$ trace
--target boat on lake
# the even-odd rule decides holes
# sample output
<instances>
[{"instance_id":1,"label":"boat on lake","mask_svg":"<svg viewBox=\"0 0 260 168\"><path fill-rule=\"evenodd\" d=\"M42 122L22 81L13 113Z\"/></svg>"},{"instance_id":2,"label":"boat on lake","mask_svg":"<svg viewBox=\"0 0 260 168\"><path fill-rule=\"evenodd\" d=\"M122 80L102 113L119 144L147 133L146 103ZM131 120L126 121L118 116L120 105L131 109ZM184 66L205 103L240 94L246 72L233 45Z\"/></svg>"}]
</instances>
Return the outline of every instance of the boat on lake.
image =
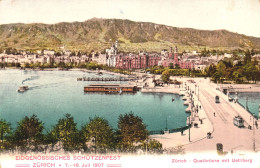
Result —
<instances>
[{"instance_id":1,"label":"boat on lake","mask_svg":"<svg viewBox=\"0 0 260 168\"><path fill-rule=\"evenodd\" d=\"M20 86L17 91L20 92L24 92L28 90L30 88L27 86Z\"/></svg>"},{"instance_id":2,"label":"boat on lake","mask_svg":"<svg viewBox=\"0 0 260 168\"><path fill-rule=\"evenodd\" d=\"M100 76L104 74L102 72L98 72L97 75L101 75Z\"/></svg>"}]
</instances>

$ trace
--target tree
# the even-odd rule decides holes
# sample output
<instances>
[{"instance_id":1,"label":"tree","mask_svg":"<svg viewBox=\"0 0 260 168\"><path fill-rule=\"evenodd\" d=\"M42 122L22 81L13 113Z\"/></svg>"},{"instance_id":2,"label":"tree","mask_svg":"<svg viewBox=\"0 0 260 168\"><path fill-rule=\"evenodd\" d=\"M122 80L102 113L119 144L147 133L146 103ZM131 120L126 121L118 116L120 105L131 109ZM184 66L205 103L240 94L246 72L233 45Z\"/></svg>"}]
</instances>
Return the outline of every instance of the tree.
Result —
<instances>
[{"instance_id":1,"label":"tree","mask_svg":"<svg viewBox=\"0 0 260 168\"><path fill-rule=\"evenodd\" d=\"M220 61L217 65L217 67L216 68L219 73L222 77L224 77L226 73L226 66L224 62L222 61Z\"/></svg>"},{"instance_id":2,"label":"tree","mask_svg":"<svg viewBox=\"0 0 260 168\"><path fill-rule=\"evenodd\" d=\"M147 152L152 153L162 153L163 151L162 144L158 141L154 139L151 139L151 140L147 142L148 141L144 141L142 145L142 149L145 150L147 150Z\"/></svg>"},{"instance_id":3,"label":"tree","mask_svg":"<svg viewBox=\"0 0 260 168\"><path fill-rule=\"evenodd\" d=\"M122 114L119 116L118 125L120 140L119 144L119 148L124 151L134 151L135 149L135 148L139 142L142 142L147 139L148 135L148 130L147 132L146 126L143 122L142 118L138 117L140 116L135 116L131 111L130 113L123 115Z\"/></svg>"},{"instance_id":4,"label":"tree","mask_svg":"<svg viewBox=\"0 0 260 168\"><path fill-rule=\"evenodd\" d=\"M11 132L10 123L7 123L5 120L1 119L0 122L0 135L2 143L3 143L4 138L7 134Z\"/></svg>"},{"instance_id":5,"label":"tree","mask_svg":"<svg viewBox=\"0 0 260 168\"><path fill-rule=\"evenodd\" d=\"M179 64L175 64L175 69L180 69L180 65Z\"/></svg>"},{"instance_id":6,"label":"tree","mask_svg":"<svg viewBox=\"0 0 260 168\"><path fill-rule=\"evenodd\" d=\"M256 57L255 56L252 63L255 67L256 66L258 65L258 61Z\"/></svg>"},{"instance_id":7,"label":"tree","mask_svg":"<svg viewBox=\"0 0 260 168\"><path fill-rule=\"evenodd\" d=\"M173 68L173 63L170 63L169 65L169 69L173 69L174 67Z\"/></svg>"},{"instance_id":8,"label":"tree","mask_svg":"<svg viewBox=\"0 0 260 168\"><path fill-rule=\"evenodd\" d=\"M245 53L244 61L244 65L245 65L251 62L251 54L249 50L248 49Z\"/></svg>"},{"instance_id":9,"label":"tree","mask_svg":"<svg viewBox=\"0 0 260 168\"><path fill-rule=\"evenodd\" d=\"M53 149L58 140L55 135L57 135L53 133L55 132L47 132L44 136L44 143L43 143L45 146L44 150L46 153L47 149L51 149L49 150L51 151L55 150ZM50 145L52 146L49 146Z\"/></svg>"},{"instance_id":10,"label":"tree","mask_svg":"<svg viewBox=\"0 0 260 168\"><path fill-rule=\"evenodd\" d=\"M213 75L216 71L216 66L213 64L211 64L208 68L207 66L206 72L206 76L210 77L214 76Z\"/></svg>"},{"instance_id":11,"label":"tree","mask_svg":"<svg viewBox=\"0 0 260 168\"><path fill-rule=\"evenodd\" d=\"M212 75L212 80L215 82L219 82L221 78L221 75L218 71L216 72Z\"/></svg>"},{"instance_id":12,"label":"tree","mask_svg":"<svg viewBox=\"0 0 260 168\"><path fill-rule=\"evenodd\" d=\"M75 50L74 52L73 50L70 54L70 56L76 56Z\"/></svg>"},{"instance_id":13,"label":"tree","mask_svg":"<svg viewBox=\"0 0 260 168\"><path fill-rule=\"evenodd\" d=\"M26 151L30 149L34 150L32 151L40 150L39 145L40 144L42 143L43 137L43 130L44 128L42 122L38 119L36 115L33 114L31 117L27 117L27 116L18 123L18 127L16 128L14 136L15 136L15 140L17 143L17 145L21 147L21 149Z\"/></svg>"},{"instance_id":14,"label":"tree","mask_svg":"<svg viewBox=\"0 0 260 168\"><path fill-rule=\"evenodd\" d=\"M232 75L234 80L235 80L236 83L241 83L243 80L243 70L242 69L238 69L234 71Z\"/></svg>"},{"instance_id":15,"label":"tree","mask_svg":"<svg viewBox=\"0 0 260 168\"><path fill-rule=\"evenodd\" d=\"M67 151L71 151L77 149L78 145L77 143L78 135L78 131L76 127L76 122L75 124L74 119L70 114L66 114L64 118L60 119L59 120L57 124L53 129L51 132L52 136L59 142L62 143L63 149ZM56 141L52 139L54 142Z\"/></svg>"},{"instance_id":16,"label":"tree","mask_svg":"<svg viewBox=\"0 0 260 168\"><path fill-rule=\"evenodd\" d=\"M82 55L83 54L79 51L77 54L78 57L81 57Z\"/></svg>"},{"instance_id":17,"label":"tree","mask_svg":"<svg viewBox=\"0 0 260 168\"><path fill-rule=\"evenodd\" d=\"M165 70L162 74L162 80L164 83L168 83L170 79L170 75L169 70Z\"/></svg>"},{"instance_id":18,"label":"tree","mask_svg":"<svg viewBox=\"0 0 260 168\"><path fill-rule=\"evenodd\" d=\"M61 56L61 53L59 52L55 52L55 54L53 55L57 56Z\"/></svg>"},{"instance_id":19,"label":"tree","mask_svg":"<svg viewBox=\"0 0 260 168\"><path fill-rule=\"evenodd\" d=\"M98 149L99 152L105 152L107 148L108 149L112 149L114 146L114 141L113 143L114 138L114 134L107 120L104 119L99 117L92 118L90 118L90 123L89 123L83 128L85 133L86 141L93 140L94 142L95 148Z\"/></svg>"},{"instance_id":20,"label":"tree","mask_svg":"<svg viewBox=\"0 0 260 168\"><path fill-rule=\"evenodd\" d=\"M247 64L243 67L244 69L244 75L248 81L249 82L251 80L256 81L257 75L256 77L257 73L257 67L254 62L251 62Z\"/></svg>"}]
</instances>

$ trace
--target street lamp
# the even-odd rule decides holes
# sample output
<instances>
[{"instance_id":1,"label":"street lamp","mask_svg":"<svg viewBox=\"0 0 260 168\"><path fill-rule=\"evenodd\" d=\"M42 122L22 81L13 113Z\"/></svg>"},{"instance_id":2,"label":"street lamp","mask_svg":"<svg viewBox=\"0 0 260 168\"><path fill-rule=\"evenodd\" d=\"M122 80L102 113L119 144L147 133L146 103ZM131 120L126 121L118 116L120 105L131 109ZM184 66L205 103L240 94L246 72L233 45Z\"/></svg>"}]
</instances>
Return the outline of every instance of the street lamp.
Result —
<instances>
[{"instance_id":1,"label":"street lamp","mask_svg":"<svg viewBox=\"0 0 260 168\"><path fill-rule=\"evenodd\" d=\"M253 119L253 125L252 123L253 127L253 151L257 150L256 149L255 144L255 125L257 129L257 125L258 125L255 120L255 119L258 120L258 117L253 114L251 114L250 120L251 122L251 116Z\"/></svg>"},{"instance_id":2,"label":"street lamp","mask_svg":"<svg viewBox=\"0 0 260 168\"><path fill-rule=\"evenodd\" d=\"M248 112L248 95L246 98L246 109Z\"/></svg>"},{"instance_id":3,"label":"street lamp","mask_svg":"<svg viewBox=\"0 0 260 168\"><path fill-rule=\"evenodd\" d=\"M191 115L189 117L189 143L190 141L190 131L191 123L190 119Z\"/></svg>"},{"instance_id":4,"label":"street lamp","mask_svg":"<svg viewBox=\"0 0 260 168\"><path fill-rule=\"evenodd\" d=\"M167 117L166 119L166 129L164 130L168 131Z\"/></svg>"},{"instance_id":5,"label":"street lamp","mask_svg":"<svg viewBox=\"0 0 260 168\"><path fill-rule=\"evenodd\" d=\"M198 86L198 101L199 99L199 84Z\"/></svg>"},{"instance_id":6,"label":"street lamp","mask_svg":"<svg viewBox=\"0 0 260 168\"><path fill-rule=\"evenodd\" d=\"M147 137L146 142L146 156L148 152L148 145L149 139Z\"/></svg>"},{"instance_id":7,"label":"street lamp","mask_svg":"<svg viewBox=\"0 0 260 168\"><path fill-rule=\"evenodd\" d=\"M255 121L255 116L253 114L253 151L255 151L255 122L254 119Z\"/></svg>"},{"instance_id":8,"label":"street lamp","mask_svg":"<svg viewBox=\"0 0 260 168\"><path fill-rule=\"evenodd\" d=\"M190 136L191 132L190 134L191 121L191 117L193 109L193 96L191 92L190 96L191 94L191 113L189 117L189 143L190 141Z\"/></svg>"}]
</instances>

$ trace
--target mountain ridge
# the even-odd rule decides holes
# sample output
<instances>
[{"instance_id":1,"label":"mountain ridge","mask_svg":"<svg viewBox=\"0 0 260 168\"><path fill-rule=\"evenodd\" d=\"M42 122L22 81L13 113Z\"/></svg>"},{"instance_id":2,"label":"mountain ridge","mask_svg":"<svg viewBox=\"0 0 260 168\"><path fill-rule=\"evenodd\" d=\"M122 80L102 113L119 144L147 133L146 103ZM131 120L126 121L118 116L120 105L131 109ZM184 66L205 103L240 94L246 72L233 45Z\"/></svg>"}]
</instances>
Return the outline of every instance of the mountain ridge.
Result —
<instances>
[{"instance_id":1,"label":"mountain ridge","mask_svg":"<svg viewBox=\"0 0 260 168\"><path fill-rule=\"evenodd\" d=\"M125 19L109 19L93 18L83 22L62 22L54 24L33 23L29 24L19 23L6 24L0 25L0 48L4 48L11 47L19 49L50 49L59 50L59 47L64 46L68 49L73 50L103 50L111 45L112 42L118 39L121 47L120 50L125 51L137 51L142 49L159 51L164 48L174 46L176 45L183 49L202 49L206 48L223 49L255 49L260 50L260 38L236 33L224 29L214 30L202 30L191 28L181 28L148 22L137 22Z\"/></svg>"}]
</instances>

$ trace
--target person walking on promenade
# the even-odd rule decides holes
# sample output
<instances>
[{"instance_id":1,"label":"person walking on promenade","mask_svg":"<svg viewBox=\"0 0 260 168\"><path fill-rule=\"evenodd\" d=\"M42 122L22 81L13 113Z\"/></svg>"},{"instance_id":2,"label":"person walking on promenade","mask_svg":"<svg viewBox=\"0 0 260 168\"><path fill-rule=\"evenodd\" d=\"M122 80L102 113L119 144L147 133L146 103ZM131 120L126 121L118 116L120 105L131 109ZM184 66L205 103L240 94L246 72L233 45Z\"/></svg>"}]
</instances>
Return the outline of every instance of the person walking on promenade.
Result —
<instances>
[{"instance_id":1,"label":"person walking on promenade","mask_svg":"<svg viewBox=\"0 0 260 168\"><path fill-rule=\"evenodd\" d=\"M214 115L215 118L215 112L213 113Z\"/></svg>"}]
</instances>

